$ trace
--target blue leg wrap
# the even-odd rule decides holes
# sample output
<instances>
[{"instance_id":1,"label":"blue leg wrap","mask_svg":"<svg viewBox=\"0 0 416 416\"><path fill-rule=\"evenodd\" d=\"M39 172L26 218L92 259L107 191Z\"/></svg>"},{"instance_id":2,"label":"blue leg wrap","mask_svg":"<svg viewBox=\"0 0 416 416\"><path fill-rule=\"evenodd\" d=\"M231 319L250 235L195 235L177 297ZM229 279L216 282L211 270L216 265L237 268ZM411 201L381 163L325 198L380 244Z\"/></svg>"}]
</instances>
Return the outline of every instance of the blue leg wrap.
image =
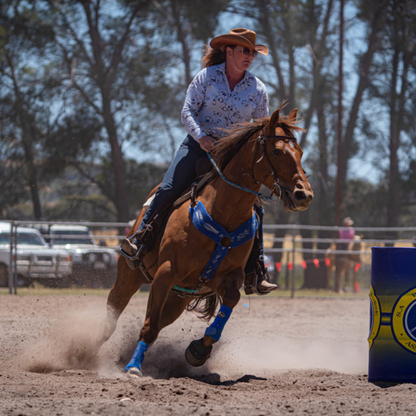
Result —
<instances>
[{"instance_id":1,"label":"blue leg wrap","mask_svg":"<svg viewBox=\"0 0 416 416\"><path fill-rule=\"evenodd\" d=\"M222 331L230 316L232 312L232 309L225 305L222 305L214 321L205 331L205 335L209 336L217 342L218 342L221 336Z\"/></svg>"},{"instance_id":2,"label":"blue leg wrap","mask_svg":"<svg viewBox=\"0 0 416 416\"><path fill-rule=\"evenodd\" d=\"M137 346L132 358L128 364L125 368L127 372L130 368L135 367L139 369L141 372L141 367L143 362L145 353L148 349L148 345L144 342L140 341Z\"/></svg>"}]
</instances>

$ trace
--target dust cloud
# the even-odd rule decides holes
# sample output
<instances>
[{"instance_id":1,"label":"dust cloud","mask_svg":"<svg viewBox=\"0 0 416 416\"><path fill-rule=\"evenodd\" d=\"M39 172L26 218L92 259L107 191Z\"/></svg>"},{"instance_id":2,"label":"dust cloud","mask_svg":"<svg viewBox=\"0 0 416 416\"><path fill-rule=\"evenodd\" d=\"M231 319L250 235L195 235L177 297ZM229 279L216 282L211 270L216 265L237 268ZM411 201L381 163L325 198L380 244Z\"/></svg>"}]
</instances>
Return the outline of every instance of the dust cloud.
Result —
<instances>
[{"instance_id":1,"label":"dust cloud","mask_svg":"<svg viewBox=\"0 0 416 416\"><path fill-rule=\"evenodd\" d=\"M53 321L45 328L41 329L38 335L38 341L31 345L27 346L21 357L20 362L24 369L31 372L45 373L54 371L76 369L97 369L98 365L97 340L102 330L102 323L105 316L105 310L99 313L95 310L86 308L78 311L66 311L60 316L55 316Z\"/></svg>"},{"instance_id":2,"label":"dust cloud","mask_svg":"<svg viewBox=\"0 0 416 416\"><path fill-rule=\"evenodd\" d=\"M279 315L278 320L269 317L264 328L258 327L258 318L249 316L241 307L229 321L219 343L214 346L212 356L204 366L197 368L191 367L184 358L185 350L191 341L202 337L206 327L205 323L197 319L194 313L185 313L172 325L161 332L157 341L149 348L143 367L144 374L149 377L169 379L171 377L195 377L205 374L217 374L226 379L239 377L243 374L267 375L270 371L283 371L293 369L325 369L350 374L365 374L367 370L368 350L367 339L367 320L364 315L359 323L346 319L343 329L334 317L312 317L302 314L302 318L298 321L289 316ZM38 337L38 341L27 347L19 359L24 369L31 372L44 373L63 370L91 370L107 378L120 377L126 364L132 356L137 344L142 323L141 311L123 313L113 336L99 349L96 341L101 335L106 312L104 308L100 309L84 307L74 311L68 310L49 324ZM340 310L341 323L343 318ZM275 326L270 324L277 321Z\"/></svg>"}]
</instances>

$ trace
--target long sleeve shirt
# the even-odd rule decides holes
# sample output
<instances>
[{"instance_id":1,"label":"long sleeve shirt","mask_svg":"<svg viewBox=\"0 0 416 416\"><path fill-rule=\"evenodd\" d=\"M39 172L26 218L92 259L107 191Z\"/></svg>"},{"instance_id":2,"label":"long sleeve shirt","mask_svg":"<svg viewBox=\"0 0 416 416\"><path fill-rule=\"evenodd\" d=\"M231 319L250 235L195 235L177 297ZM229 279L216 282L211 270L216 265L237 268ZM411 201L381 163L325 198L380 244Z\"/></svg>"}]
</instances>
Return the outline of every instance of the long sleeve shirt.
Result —
<instances>
[{"instance_id":1,"label":"long sleeve shirt","mask_svg":"<svg viewBox=\"0 0 416 416\"><path fill-rule=\"evenodd\" d=\"M237 84L233 91L230 90L225 71L225 63L205 68L198 73L189 86L187 92L181 115L182 123L187 133L197 141L204 136L211 136L215 138L221 138L227 135L227 130L235 124L265 117L269 115L267 90L263 82L246 70L244 78Z\"/></svg>"}]
</instances>

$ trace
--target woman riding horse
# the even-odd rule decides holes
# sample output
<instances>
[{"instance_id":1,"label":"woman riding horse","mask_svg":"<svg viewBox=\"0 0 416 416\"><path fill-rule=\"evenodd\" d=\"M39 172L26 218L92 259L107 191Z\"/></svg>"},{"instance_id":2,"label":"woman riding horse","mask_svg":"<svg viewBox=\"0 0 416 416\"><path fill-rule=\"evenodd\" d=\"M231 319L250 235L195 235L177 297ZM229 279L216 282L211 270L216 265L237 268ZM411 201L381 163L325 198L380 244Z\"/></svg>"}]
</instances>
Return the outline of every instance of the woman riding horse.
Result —
<instances>
[{"instance_id":1,"label":"woman riding horse","mask_svg":"<svg viewBox=\"0 0 416 416\"><path fill-rule=\"evenodd\" d=\"M247 70L258 54L268 55L268 47L256 43L256 33L246 29L233 29L227 34L216 37L209 42L212 49L206 48L202 61L204 66L189 86L182 112L182 122L188 134L178 151L163 180L146 211L138 230L135 234L123 240L120 247L122 253L127 259L129 266L134 269L140 265L140 261L149 247L146 247L146 241L152 240L150 233L161 232L151 221L160 208L179 197L196 178L198 166L204 161L208 161L206 152L212 151L215 141L226 136L228 131L237 124L268 116L268 97L265 85ZM263 260L262 224L263 210L261 206L255 207L260 220L259 234L251 256L246 266L245 272L249 282L258 282L253 291L265 295L278 287L267 281L267 272Z\"/></svg>"},{"instance_id":2,"label":"woman riding horse","mask_svg":"<svg viewBox=\"0 0 416 416\"><path fill-rule=\"evenodd\" d=\"M222 304L214 320L206 330L203 338L191 342L185 354L188 363L194 366L202 365L210 356L213 344L219 341L224 327L241 297L240 291L245 277L244 268L254 244L254 236L259 223L252 209L263 184L283 201L285 209L291 211L305 210L314 196L301 164L302 151L293 135L293 131L301 130L296 124L296 109L286 117L280 117L279 109L270 116L236 128L233 134L220 140L213 151L212 160L215 164L215 170L201 189L192 188L191 199L177 203L167 222L165 230L143 259L143 264L152 281L145 318L135 353L126 367L127 373L132 376L141 376L141 369L146 351L156 340L160 331L175 321L185 309L194 310L200 300L206 301L202 316L208 321L215 315L218 302ZM148 282L143 269L133 270L127 266L126 259L121 256L118 262L117 279L108 297L107 318L102 338L97 341L97 347L101 346L114 332L119 317L131 298L141 285ZM136 233L145 212L141 212L129 233Z\"/></svg>"}]
</instances>

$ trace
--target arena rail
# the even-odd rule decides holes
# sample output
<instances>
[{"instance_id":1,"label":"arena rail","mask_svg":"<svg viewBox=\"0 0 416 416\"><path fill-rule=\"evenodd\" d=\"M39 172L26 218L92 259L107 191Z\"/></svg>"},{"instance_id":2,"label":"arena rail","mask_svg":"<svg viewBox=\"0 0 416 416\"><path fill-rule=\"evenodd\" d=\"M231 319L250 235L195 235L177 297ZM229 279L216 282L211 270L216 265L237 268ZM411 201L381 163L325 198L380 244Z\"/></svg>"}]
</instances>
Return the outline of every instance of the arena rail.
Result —
<instances>
[{"instance_id":1,"label":"arena rail","mask_svg":"<svg viewBox=\"0 0 416 416\"><path fill-rule=\"evenodd\" d=\"M298 225L298 224L280 225L264 225L264 235L265 255L272 256L277 255L280 260L273 262L275 279L277 284L277 276L282 273L284 265L286 266L285 288L290 290L291 297L295 297L296 285L296 266L301 267L306 271L307 267L318 268L323 259L327 268L334 266L329 261L328 254L339 256L344 256L349 253L347 249L338 249L339 243L348 243L352 241L337 238L340 230L345 229L344 227L328 226ZM360 236L361 249L358 251L364 262L369 281L371 265L371 246L416 246L416 227L354 227L356 234ZM335 235L331 238L318 236L313 238L301 236L305 233L318 235L322 233ZM271 237L277 230L281 235L284 231L286 236L278 238ZM362 263L358 263L353 266L356 272L361 269ZM379 238L374 238L378 233L383 233ZM307 261L303 257L304 253L308 257ZM307 249L305 246L314 246ZM368 238L364 238L367 233Z\"/></svg>"},{"instance_id":2,"label":"arena rail","mask_svg":"<svg viewBox=\"0 0 416 416\"><path fill-rule=\"evenodd\" d=\"M336 248L339 243L346 243L351 241L337 238L338 233L344 227L290 224L286 225L266 224L264 228L264 234L265 254L273 259L274 276L276 280L286 266L286 277L285 282L286 289L290 289L290 295L293 299L299 287L296 287L296 272L301 267L304 271L309 266L317 268L330 249L333 255L344 255L347 251ZM17 250L18 246L17 237L17 227L20 226L37 228L48 241L51 237L48 231L51 225L67 225L71 226L80 225L89 227L95 239L111 242L110 246L117 249L119 243L133 223L115 222L30 221L3 220L11 224L10 243L9 294L17 294ZM416 245L415 237L416 233L416 227L354 227L356 233L361 236L360 242L365 248L359 251L360 255L364 257L368 271L371 266L371 246L412 246ZM320 232L330 233L335 236L333 238L319 237ZM317 236L311 238L301 236L306 232ZM284 233L284 237L275 237L275 232ZM380 233L382 234L380 238L373 237ZM381 238L391 235L395 238ZM326 261L327 268L332 266ZM368 238L364 238L367 233ZM277 255L277 259L272 258Z\"/></svg>"}]
</instances>

